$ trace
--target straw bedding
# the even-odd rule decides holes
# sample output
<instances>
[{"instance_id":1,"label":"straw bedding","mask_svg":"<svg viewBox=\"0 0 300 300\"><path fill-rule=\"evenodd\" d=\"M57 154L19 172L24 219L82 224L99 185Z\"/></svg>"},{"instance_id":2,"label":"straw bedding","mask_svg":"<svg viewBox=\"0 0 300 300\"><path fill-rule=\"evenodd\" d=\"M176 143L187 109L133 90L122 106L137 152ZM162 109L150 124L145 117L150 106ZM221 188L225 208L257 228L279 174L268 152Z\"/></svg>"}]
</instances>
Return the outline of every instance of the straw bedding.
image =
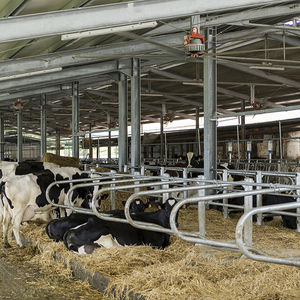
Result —
<instances>
[{"instance_id":1,"label":"straw bedding","mask_svg":"<svg viewBox=\"0 0 300 300\"><path fill-rule=\"evenodd\" d=\"M238 251L224 251L210 247L202 246L196 246L171 236L171 245L164 250L153 249L148 246L130 246L111 249L98 249L92 255L80 256L66 250L63 244L50 241L45 234L44 225L31 224L22 228L22 232L28 237L39 242L44 250L33 258L44 267L55 265L58 273L67 277L71 276L70 269L53 260L53 255L57 251L68 261L74 258L93 271L98 271L110 278L110 283L107 289L107 295L111 298L120 298L127 290L127 295L131 291L144 295L148 299L265 299L300 299L300 272L298 268L257 262L242 257ZM281 222L275 220L261 227L254 225L254 246L262 250L268 248L277 253L279 249L288 249L281 254L293 255L300 254L298 241L299 233L282 227ZM238 219L237 215L230 219L224 219L220 212L210 210L206 212L207 226L207 237L217 240L233 240L235 225ZM179 221L181 230L197 231L197 213L195 209L189 208L180 212Z\"/></svg>"}]
</instances>

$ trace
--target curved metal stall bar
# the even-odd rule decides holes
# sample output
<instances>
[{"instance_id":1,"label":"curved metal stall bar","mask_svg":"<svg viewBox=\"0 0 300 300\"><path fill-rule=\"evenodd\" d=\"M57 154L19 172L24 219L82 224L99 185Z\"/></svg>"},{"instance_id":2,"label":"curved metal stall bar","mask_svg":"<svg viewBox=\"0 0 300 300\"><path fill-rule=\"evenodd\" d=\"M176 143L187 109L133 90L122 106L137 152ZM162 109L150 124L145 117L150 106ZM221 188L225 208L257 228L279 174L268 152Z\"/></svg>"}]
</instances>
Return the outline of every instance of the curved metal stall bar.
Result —
<instances>
[{"instance_id":1,"label":"curved metal stall bar","mask_svg":"<svg viewBox=\"0 0 300 300\"><path fill-rule=\"evenodd\" d=\"M189 233L185 232L179 231L176 225L175 219L180 207L188 203L195 203L200 201L221 200L224 198L236 198L242 196L248 196L260 194L271 193L277 191L283 191L291 189L286 187L284 188L277 188L277 187L273 189L264 189L245 192L239 192L227 194L211 195L210 196L198 197L189 198L181 201L174 206L171 212L170 219L170 225L172 230L177 236L186 241L196 243L213 246L230 248L233 249L238 249L237 245L233 245L229 243L225 242L220 242L206 239L199 237L195 238L190 236ZM210 188L212 187L204 186L206 188ZM129 200L128 198L126 205Z\"/></svg>"},{"instance_id":2,"label":"curved metal stall bar","mask_svg":"<svg viewBox=\"0 0 300 300\"><path fill-rule=\"evenodd\" d=\"M87 182L87 181L104 180L113 179L117 177L124 177L133 178L136 176L129 174L114 174L112 177L112 174L108 172L109 173L105 173L106 174L110 176L102 177L95 177L80 179L65 180L61 181L56 181L52 183L47 187L46 192L46 198L47 202L53 206L66 209L72 209L72 207L70 206L63 205L54 203L49 197L49 193L51 189L54 185L59 184L82 182L82 181ZM153 178L153 180L156 180L162 177L146 176L144 176L143 179L148 178ZM99 182L98 182L94 184L90 183L85 185L84 187L91 186L94 186L99 184ZM66 199L67 197L67 203L70 203L69 199L70 193L68 193ZM95 174L99 174L101 173L90 172L84 172L87 173ZM83 187L82 185L75 185L78 187ZM106 181L105 184L107 184L112 183ZM125 179L124 178L125 182L129 180L130 179ZM105 174L103 173L102 173L100 174Z\"/></svg>"},{"instance_id":3,"label":"curved metal stall bar","mask_svg":"<svg viewBox=\"0 0 300 300\"><path fill-rule=\"evenodd\" d=\"M57 184L73 183L85 181L84 182L90 181L101 180L105 180L113 178L115 178L115 176L120 177L127 177L132 178L132 175L128 174L119 174L114 174L114 176L111 175L111 173L105 173L106 174L110 176L103 177L99 176L100 177L83 178L77 179L64 180L60 181L56 181L52 183L47 187L46 192L46 199L50 205L61 208L70 208L70 207L63 205L59 205L55 203L50 199L49 194L50 191L53 186ZM92 175L99 174L105 174L103 173L87 172L83 172L85 173L94 174Z\"/></svg>"},{"instance_id":4,"label":"curved metal stall bar","mask_svg":"<svg viewBox=\"0 0 300 300\"><path fill-rule=\"evenodd\" d=\"M57 184L57 185L62 184L86 181L92 181L97 180L97 177L93 177L95 178L76 179L67 180L55 181L53 182L47 187L46 192L46 199L50 205L63 208L67 208L62 206L55 203L50 199L49 194L50 191L53 186ZM99 179L109 179L112 177L100 177L99 175Z\"/></svg>"},{"instance_id":5,"label":"curved metal stall bar","mask_svg":"<svg viewBox=\"0 0 300 300\"><path fill-rule=\"evenodd\" d=\"M235 235L236 237L236 243L241 252L247 257L254 260L266 262L286 265L295 266L300 266L300 256L298 261L294 261L286 258L277 258L265 255L258 255L250 252L245 245L243 241L243 233L244 225L248 218L249 218L256 214L265 212L269 212L274 210L295 209L300 207L300 203L289 203L287 204L282 204L272 205L264 207L252 209L251 211L243 215L239 220L236 227L236 231Z\"/></svg>"},{"instance_id":6,"label":"curved metal stall bar","mask_svg":"<svg viewBox=\"0 0 300 300\"><path fill-rule=\"evenodd\" d=\"M99 185L99 181L94 183L89 183L79 184L72 187L69 190L66 197L67 199L68 207L74 211L79 212L83 212L90 209L87 209L75 207L70 199L71 194L75 189L85 187L95 186ZM110 187L106 188L103 188L96 192L93 196L92 203L95 203L98 196L104 192L109 191L109 192L114 191L116 191L120 189L120 187ZM102 183L106 185L108 184L112 184L125 183L136 182L136 179L131 178L133 179L116 180L106 181ZM139 177L144 181L149 180L157 180L157 178L156 177L152 177L148 178L147 176L143 177ZM157 184L153 183L144 184L147 186L158 185L162 185L162 181ZM140 185L134 184L136 185L130 185L130 188L131 187L144 186L139 184ZM122 188L126 188L129 186L127 185L122 185ZM136 176L132 176L130 177L134 177Z\"/></svg>"},{"instance_id":7,"label":"curved metal stall bar","mask_svg":"<svg viewBox=\"0 0 300 300\"><path fill-rule=\"evenodd\" d=\"M126 218L130 224L134 227L141 229L156 231L170 234L174 234L174 231L152 223L140 222L134 221L131 217L129 211L130 204L138 197L140 196L152 194L158 194L162 193L166 191L165 189L161 189L161 190L139 192L132 195L127 199L124 210ZM168 189L169 193L173 192L177 192L194 190L205 189L229 185L233 183L230 182L221 184L219 183L211 185L201 186L195 186L175 188ZM197 236L196 234L192 234L192 235ZM204 180L205 183L208 180Z\"/></svg>"},{"instance_id":8,"label":"curved metal stall bar","mask_svg":"<svg viewBox=\"0 0 300 300\"><path fill-rule=\"evenodd\" d=\"M104 192L107 192L113 190L118 190L118 186L113 188L104 188L100 190L93 196L92 205L92 209L95 215L104 220L120 222L125 223L130 223L129 220L112 217L107 214L99 213L95 204L95 202L98 196ZM137 221L134 223L140 225L134 227L146 229L145 228L140 226L146 226L147 229L171 234L172 232L171 230L167 229L156 224ZM158 190L145 192L141 192L131 195L135 195L139 194L148 195L160 193L166 191L164 188L163 190ZM161 181L159 182L150 183L144 184L140 184L137 186L141 187L154 186L159 186L163 184ZM177 184L178 183L182 183L184 180L177 178L167 178L169 179L169 183ZM168 191L182 191L182 188L175 188L173 189L168 189ZM134 188L138 185L128 185L122 187L126 188ZM74 208L75 212L80 210L78 208ZM189 189L197 189L197 187L192 187ZM128 207L128 215L129 213L129 205ZM125 210L125 214L126 216L126 212ZM126 204L125 207L126 209Z\"/></svg>"},{"instance_id":9,"label":"curved metal stall bar","mask_svg":"<svg viewBox=\"0 0 300 300\"><path fill-rule=\"evenodd\" d=\"M118 187L111 187L109 188L103 188L96 193L93 197L92 204L92 209L95 215L101 219L109 221L115 221L125 223L131 223L126 219L117 218L113 217L107 215L109 214L105 214L98 212L96 205L96 200L98 196L104 192L107 192L113 190L118 190ZM124 188L128 188L145 187L161 186L162 185L166 183L164 182L160 181L158 182L154 182L142 184L137 184L121 186ZM142 222L136 221L138 225L144 225L148 226L151 225L152 227L147 230L153 230L154 227L155 229L154 231L169 233L173 233L171 231L160 226L156 224ZM179 179L170 178L169 183L181 183L184 181L181 179L177 180ZM152 194L154 193L154 191L149 191L149 193L145 192L139 192L132 195L134 195L143 193ZM79 209L75 208L73 209L76 211ZM168 191L171 190L171 191L174 189L168 189ZM155 193L157 191L161 191L159 190L155 190ZM163 191L166 192L165 188ZM124 209L125 211L126 206L126 204ZM125 217L126 215L126 210L125 212ZM129 210L128 208L128 212L129 214Z\"/></svg>"}]
</instances>

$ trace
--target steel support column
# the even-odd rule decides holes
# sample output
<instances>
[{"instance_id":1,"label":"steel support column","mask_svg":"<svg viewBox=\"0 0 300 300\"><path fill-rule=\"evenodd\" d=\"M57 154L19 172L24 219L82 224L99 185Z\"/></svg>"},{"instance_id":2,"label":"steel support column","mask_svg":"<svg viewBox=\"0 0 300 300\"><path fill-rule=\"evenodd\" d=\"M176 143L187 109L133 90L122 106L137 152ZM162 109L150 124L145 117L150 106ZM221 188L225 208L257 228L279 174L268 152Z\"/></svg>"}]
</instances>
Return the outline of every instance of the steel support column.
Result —
<instances>
[{"instance_id":1,"label":"steel support column","mask_svg":"<svg viewBox=\"0 0 300 300\"><path fill-rule=\"evenodd\" d=\"M201 155L201 151L200 134L199 117L199 107L196 107L196 133L197 149L198 155Z\"/></svg>"},{"instance_id":2,"label":"steel support column","mask_svg":"<svg viewBox=\"0 0 300 300\"><path fill-rule=\"evenodd\" d=\"M41 154L40 152L41 158L47 150L47 141L46 130L47 126L46 105L47 97L46 99L46 94L42 94L41 97L41 104L40 102L41 108L40 106L41 112L41 126L40 130L41 134L41 149L40 147Z\"/></svg>"},{"instance_id":3,"label":"steel support column","mask_svg":"<svg viewBox=\"0 0 300 300\"><path fill-rule=\"evenodd\" d=\"M246 142L245 123L245 116L241 116L241 141L242 139L241 148L241 157L242 159L246 159L246 149L245 144L246 146ZM245 101L243 98L241 101L241 111L244 112L245 112Z\"/></svg>"},{"instance_id":4,"label":"steel support column","mask_svg":"<svg viewBox=\"0 0 300 300\"><path fill-rule=\"evenodd\" d=\"M206 179L216 179L216 172L212 169L216 169L217 161L217 130L216 121L214 117L216 115L217 107L217 66L215 58L214 60L214 55L216 52L216 28L208 28L206 31L206 39L207 43L206 47L207 51L207 55L204 56L204 174Z\"/></svg>"},{"instance_id":5,"label":"steel support column","mask_svg":"<svg viewBox=\"0 0 300 300\"><path fill-rule=\"evenodd\" d=\"M119 161L119 171L124 171L124 166L128 164L128 86L127 77L124 73L120 73L119 83L118 84L119 106L119 114L118 118L119 128L118 149L119 157L118 163Z\"/></svg>"},{"instance_id":6,"label":"steel support column","mask_svg":"<svg viewBox=\"0 0 300 300\"><path fill-rule=\"evenodd\" d=\"M4 160L4 146L5 142L4 137L4 117L2 112L0 115L0 160Z\"/></svg>"},{"instance_id":7,"label":"steel support column","mask_svg":"<svg viewBox=\"0 0 300 300\"><path fill-rule=\"evenodd\" d=\"M56 155L60 155L60 131L58 128L56 131Z\"/></svg>"},{"instance_id":8,"label":"steel support column","mask_svg":"<svg viewBox=\"0 0 300 300\"><path fill-rule=\"evenodd\" d=\"M22 111L20 110L21 111L17 111L17 161L20 162L23 160L23 155L22 151L23 147L23 143L22 126Z\"/></svg>"},{"instance_id":9,"label":"steel support column","mask_svg":"<svg viewBox=\"0 0 300 300\"><path fill-rule=\"evenodd\" d=\"M89 159L92 159L93 158L93 154L92 135L91 130L92 132L92 126L90 122L89 127Z\"/></svg>"},{"instance_id":10,"label":"steel support column","mask_svg":"<svg viewBox=\"0 0 300 300\"><path fill-rule=\"evenodd\" d=\"M79 84L78 82L74 82L73 84L72 82L72 156L78 158L79 158L79 138L77 134L79 131L79 118L80 120L79 111L79 106L80 108L79 99Z\"/></svg>"},{"instance_id":11,"label":"steel support column","mask_svg":"<svg viewBox=\"0 0 300 300\"><path fill-rule=\"evenodd\" d=\"M108 148L108 161L111 162L111 130L110 132L111 126L111 120L110 115L111 114L107 113L107 117L108 131L108 146L107 144Z\"/></svg>"},{"instance_id":12,"label":"steel support column","mask_svg":"<svg viewBox=\"0 0 300 300\"><path fill-rule=\"evenodd\" d=\"M132 65L131 88L131 166L136 167L140 166L141 162L141 141L140 132L141 110L141 89L140 66L140 58L132 58Z\"/></svg>"},{"instance_id":13,"label":"steel support column","mask_svg":"<svg viewBox=\"0 0 300 300\"><path fill-rule=\"evenodd\" d=\"M163 160L164 156L164 119L163 121L164 113L162 109L160 119L160 159Z\"/></svg>"}]
</instances>

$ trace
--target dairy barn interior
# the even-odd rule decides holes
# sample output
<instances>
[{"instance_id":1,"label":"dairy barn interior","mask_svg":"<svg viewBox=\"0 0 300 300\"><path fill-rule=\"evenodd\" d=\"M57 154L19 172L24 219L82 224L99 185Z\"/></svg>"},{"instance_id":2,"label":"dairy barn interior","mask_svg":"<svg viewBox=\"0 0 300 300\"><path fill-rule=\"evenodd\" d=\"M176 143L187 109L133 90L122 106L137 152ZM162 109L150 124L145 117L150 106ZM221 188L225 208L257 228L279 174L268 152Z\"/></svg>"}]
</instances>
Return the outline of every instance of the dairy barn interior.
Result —
<instances>
[{"instance_id":1,"label":"dairy barn interior","mask_svg":"<svg viewBox=\"0 0 300 300\"><path fill-rule=\"evenodd\" d=\"M1 198L0 208L3 225L3 242L0 251L1 278L0 299L146 299L300 299L300 251L299 247L300 213L300 1L252 0L212 1L162 0L138 0L129 2L114 0L1 0L0 5L0 139ZM84 215L86 221L69 228L58 243L51 238L50 229L62 220L63 210L67 213L66 221L72 215ZM67 238L78 232L85 238L105 227L106 231L75 248ZM40 173L32 169L35 164L51 171L54 177L46 186L39 183ZM67 184L70 189L56 202L51 197L51 190ZM38 189L45 201L43 205L37 204L34 193L26 198L26 190ZM82 202L73 200L82 188L92 190L92 194ZM34 221L25 218L25 210L33 207ZM142 201L144 212L132 212L132 207ZM21 174L16 171L25 164L30 170ZM67 177L71 169L81 178ZM79 231L92 222L91 230ZM44 221L40 221L41 212L48 216ZM110 236L110 242L104 243L101 238ZM26 180L33 177L32 187ZM10 228L7 240L6 223ZM61 211L54 216L54 209Z\"/></svg>"}]
</instances>

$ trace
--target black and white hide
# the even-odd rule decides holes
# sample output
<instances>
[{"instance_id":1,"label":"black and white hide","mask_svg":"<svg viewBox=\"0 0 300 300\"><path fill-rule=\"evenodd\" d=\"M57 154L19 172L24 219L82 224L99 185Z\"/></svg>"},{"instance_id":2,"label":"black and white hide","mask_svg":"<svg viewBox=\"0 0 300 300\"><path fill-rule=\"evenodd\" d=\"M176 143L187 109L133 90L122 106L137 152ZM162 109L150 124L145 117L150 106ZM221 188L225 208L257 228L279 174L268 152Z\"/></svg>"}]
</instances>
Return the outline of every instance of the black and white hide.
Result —
<instances>
[{"instance_id":1,"label":"black and white hide","mask_svg":"<svg viewBox=\"0 0 300 300\"><path fill-rule=\"evenodd\" d=\"M87 254L92 253L95 248L101 247L105 247L109 248L118 246L133 245L149 245L155 248L164 248L168 246L170 242L170 238L169 234L139 229L134 227L127 223L122 223L102 220L92 216L87 222L76 228L71 229L66 232L63 238L65 246L70 250L75 251L81 254ZM154 212L145 212L137 213L131 217L135 220L147 222L156 224L166 228L170 228L169 218L172 209L176 203L176 199L168 199L165 204L162 205L162 209Z\"/></svg>"}]
</instances>

